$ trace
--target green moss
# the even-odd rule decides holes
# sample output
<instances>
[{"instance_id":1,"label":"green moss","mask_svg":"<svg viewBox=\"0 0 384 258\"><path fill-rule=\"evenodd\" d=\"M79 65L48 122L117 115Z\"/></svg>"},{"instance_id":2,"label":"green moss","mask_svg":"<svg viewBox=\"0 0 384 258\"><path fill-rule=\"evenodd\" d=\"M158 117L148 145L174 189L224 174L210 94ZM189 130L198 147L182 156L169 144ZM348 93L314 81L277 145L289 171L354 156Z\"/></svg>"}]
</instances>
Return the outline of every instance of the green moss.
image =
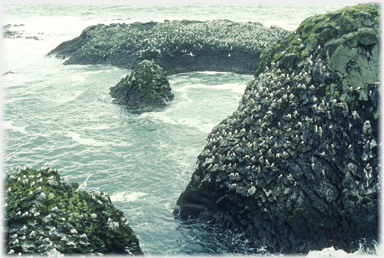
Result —
<instances>
[{"instance_id":1,"label":"green moss","mask_svg":"<svg viewBox=\"0 0 384 258\"><path fill-rule=\"evenodd\" d=\"M344 75L345 80L346 79L348 87L349 86L351 86L350 77L349 79L349 74L346 72Z\"/></svg>"},{"instance_id":2,"label":"green moss","mask_svg":"<svg viewBox=\"0 0 384 258\"><path fill-rule=\"evenodd\" d=\"M330 94L330 86L331 85L327 84L325 85L326 95L327 96L331 95Z\"/></svg>"},{"instance_id":3,"label":"green moss","mask_svg":"<svg viewBox=\"0 0 384 258\"><path fill-rule=\"evenodd\" d=\"M339 92L340 91L336 88L333 95L335 96L333 97L339 97L340 96Z\"/></svg>"},{"instance_id":4,"label":"green moss","mask_svg":"<svg viewBox=\"0 0 384 258\"><path fill-rule=\"evenodd\" d=\"M266 66L271 67L271 63L276 61L282 57L282 51L286 54L291 53L297 54L298 58L290 66L293 71L300 72L296 65L309 56L317 47L317 45L324 45L332 41L341 43L345 42L340 38L352 32L346 39L350 47L357 47L357 38L363 44L369 45L378 41L379 21L379 5L363 4L347 7L335 12L330 12L323 15L315 15L302 21L296 31L289 34L274 45L271 46L262 53L262 58L259 66L254 75L256 77L263 72ZM327 47L327 55L330 56L337 46L336 45ZM301 51L302 43L306 48ZM367 26L371 28L359 28Z\"/></svg>"},{"instance_id":5,"label":"green moss","mask_svg":"<svg viewBox=\"0 0 384 258\"><path fill-rule=\"evenodd\" d=\"M378 109L374 115L374 119L377 120L379 118L380 112Z\"/></svg>"}]
</instances>

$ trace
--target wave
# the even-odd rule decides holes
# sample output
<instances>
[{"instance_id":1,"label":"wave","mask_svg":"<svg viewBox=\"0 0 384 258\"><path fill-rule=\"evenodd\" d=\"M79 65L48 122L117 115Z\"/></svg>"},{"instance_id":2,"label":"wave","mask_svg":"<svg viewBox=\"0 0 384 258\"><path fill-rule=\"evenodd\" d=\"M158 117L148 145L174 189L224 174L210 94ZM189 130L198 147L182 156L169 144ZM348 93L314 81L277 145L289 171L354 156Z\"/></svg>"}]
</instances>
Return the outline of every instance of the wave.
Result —
<instances>
[{"instance_id":1,"label":"wave","mask_svg":"<svg viewBox=\"0 0 384 258\"><path fill-rule=\"evenodd\" d=\"M27 134L28 133L25 128L26 127L21 127L13 125L13 122L11 121L4 121L3 124L3 129L10 130L24 134Z\"/></svg>"},{"instance_id":2,"label":"wave","mask_svg":"<svg viewBox=\"0 0 384 258\"><path fill-rule=\"evenodd\" d=\"M120 192L116 192L111 195L110 196L112 202L132 202L138 200L139 198L144 196L148 194L147 193L137 192L132 192L134 193L123 191L118 191Z\"/></svg>"},{"instance_id":3,"label":"wave","mask_svg":"<svg viewBox=\"0 0 384 258\"><path fill-rule=\"evenodd\" d=\"M214 90L226 90L241 94L243 94L246 87L246 85L241 83L228 83L224 84L214 85L198 84L194 84L182 87L177 89L172 89L175 91L183 92L183 93L187 90L193 88L205 89Z\"/></svg>"},{"instance_id":4,"label":"wave","mask_svg":"<svg viewBox=\"0 0 384 258\"><path fill-rule=\"evenodd\" d=\"M102 142L98 141L92 138L82 138L78 133L74 132L71 132L67 133L67 136L71 137L73 141L75 141L79 143L80 144L95 146L105 146L109 144L110 143Z\"/></svg>"},{"instance_id":5,"label":"wave","mask_svg":"<svg viewBox=\"0 0 384 258\"><path fill-rule=\"evenodd\" d=\"M360 241L360 246L358 250L356 252L352 253L348 253L343 250L339 249L337 250L333 247L327 248L321 249L323 250L310 251L306 257L312 258L315 257L364 257L373 255L375 256L380 255L381 245L376 242L373 243L373 248L368 248L367 249L366 244L364 239Z\"/></svg>"}]
</instances>

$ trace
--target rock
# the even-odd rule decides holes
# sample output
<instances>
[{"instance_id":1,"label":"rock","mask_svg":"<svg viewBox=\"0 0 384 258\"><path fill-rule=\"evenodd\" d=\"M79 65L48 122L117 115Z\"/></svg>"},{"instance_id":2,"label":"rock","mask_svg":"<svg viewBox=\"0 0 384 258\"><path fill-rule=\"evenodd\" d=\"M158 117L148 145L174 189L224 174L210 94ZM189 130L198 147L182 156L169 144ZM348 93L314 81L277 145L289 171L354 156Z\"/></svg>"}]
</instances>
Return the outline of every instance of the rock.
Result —
<instances>
[{"instance_id":1,"label":"rock","mask_svg":"<svg viewBox=\"0 0 384 258\"><path fill-rule=\"evenodd\" d=\"M168 105L175 96L171 93L171 89L166 74L160 66L156 65L154 61L142 60L135 68L129 76L128 75L124 78L115 86L110 89L110 95L114 98L113 103L127 106L130 109L137 111L151 111L158 108L162 108Z\"/></svg>"},{"instance_id":2,"label":"rock","mask_svg":"<svg viewBox=\"0 0 384 258\"><path fill-rule=\"evenodd\" d=\"M7 189L5 195L6 226L4 230L7 253L17 253L35 255L92 254L142 254L137 237L126 222L126 218L121 211L114 207L108 195L97 191L87 192L80 190L78 184L68 182L61 178L57 170L49 168L47 164L37 170L27 167L6 173L5 188Z\"/></svg>"},{"instance_id":3,"label":"rock","mask_svg":"<svg viewBox=\"0 0 384 258\"><path fill-rule=\"evenodd\" d=\"M20 38L29 39L42 40L42 39L36 36L25 36L25 34L23 30L19 31L18 29L14 30L11 30L11 28L15 28L25 26L24 24L8 24L3 26L3 38L15 39Z\"/></svg>"},{"instance_id":4,"label":"rock","mask_svg":"<svg viewBox=\"0 0 384 258\"><path fill-rule=\"evenodd\" d=\"M14 74L14 72L10 71L6 71L8 72L3 73L3 76L10 74Z\"/></svg>"},{"instance_id":5,"label":"rock","mask_svg":"<svg viewBox=\"0 0 384 258\"><path fill-rule=\"evenodd\" d=\"M207 144L199 156L196 169L185 191L180 195L175 212L182 217L192 216L219 223L231 228L237 228L246 233L247 241L255 243L255 247L265 246L270 252L295 253L306 253L332 246L350 252L357 251L362 238L370 248L378 241L378 206L379 172L378 137L379 61L379 4L360 4L322 15L316 15L303 21L297 30L263 51L259 67L255 73L255 79L249 83L237 110L213 129L207 139ZM221 177L212 171L214 166L223 168ZM235 138L236 143L221 145ZM192 210L184 207L195 207L199 207Z\"/></svg>"},{"instance_id":6,"label":"rock","mask_svg":"<svg viewBox=\"0 0 384 258\"><path fill-rule=\"evenodd\" d=\"M268 28L253 22L239 23L226 20L196 21L183 20L178 21L150 22L146 23L135 22L130 24L120 23L113 23L107 26L102 24L88 26L77 38L64 42L48 53L62 59L67 59L63 64L101 64L112 65L127 69L134 69L135 65L143 60L153 60L165 70L168 75L193 71L219 71L243 73L253 73L258 66L261 52L269 45L286 35L288 31L275 26Z\"/></svg>"},{"instance_id":7,"label":"rock","mask_svg":"<svg viewBox=\"0 0 384 258\"><path fill-rule=\"evenodd\" d=\"M357 32L358 32L358 42L363 45L371 45L377 43L379 38L379 34L372 28L362 27L364 28L359 28Z\"/></svg>"}]
</instances>

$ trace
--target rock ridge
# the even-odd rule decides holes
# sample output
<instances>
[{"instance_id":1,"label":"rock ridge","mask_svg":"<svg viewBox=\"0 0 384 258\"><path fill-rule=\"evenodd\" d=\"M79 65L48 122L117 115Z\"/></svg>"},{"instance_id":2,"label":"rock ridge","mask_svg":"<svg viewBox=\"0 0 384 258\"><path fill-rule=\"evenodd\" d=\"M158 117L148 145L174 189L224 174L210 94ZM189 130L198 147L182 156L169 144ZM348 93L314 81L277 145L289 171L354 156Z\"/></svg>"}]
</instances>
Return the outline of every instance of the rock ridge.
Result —
<instances>
[{"instance_id":1,"label":"rock ridge","mask_svg":"<svg viewBox=\"0 0 384 258\"><path fill-rule=\"evenodd\" d=\"M101 64L112 65L127 69L132 69L142 60L153 60L165 70L168 75L193 71L220 71L252 74L257 69L261 53L265 47L286 35L288 31L275 26L268 28L254 22L240 23L227 20L199 21L186 20L178 21L170 21L166 20L162 22L151 22L145 23L135 22L130 24L120 23L113 23L109 25L100 24L87 27L79 36L71 40L64 42L48 53L49 56L65 59L64 64Z\"/></svg>"}]
</instances>

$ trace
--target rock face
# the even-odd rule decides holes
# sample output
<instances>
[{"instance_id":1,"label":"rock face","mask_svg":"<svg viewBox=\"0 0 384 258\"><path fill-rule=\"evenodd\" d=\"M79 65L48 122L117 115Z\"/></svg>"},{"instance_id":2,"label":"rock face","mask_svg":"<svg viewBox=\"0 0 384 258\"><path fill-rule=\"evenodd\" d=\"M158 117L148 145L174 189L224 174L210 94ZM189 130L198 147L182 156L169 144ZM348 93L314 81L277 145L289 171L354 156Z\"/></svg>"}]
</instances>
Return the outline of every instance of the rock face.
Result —
<instances>
[{"instance_id":1,"label":"rock face","mask_svg":"<svg viewBox=\"0 0 384 258\"><path fill-rule=\"evenodd\" d=\"M255 74L255 78L247 87L238 109L214 128L208 137L206 146L198 157L197 167L188 185L177 201L175 212L183 217L192 216L221 223L226 226L241 229L256 246L265 246L273 252L292 253L306 253L311 250L333 246L351 252L357 250L360 240L364 239L368 245L378 240L379 143L378 139L379 61L379 5L364 4L321 15L316 15L303 21L296 31L263 52L261 64Z\"/></svg>"},{"instance_id":2,"label":"rock face","mask_svg":"<svg viewBox=\"0 0 384 258\"><path fill-rule=\"evenodd\" d=\"M258 66L261 52L269 45L288 34L286 30L276 27L267 28L258 23L238 23L226 20L218 20L202 22L185 20L179 21L166 21L162 23L152 22L146 23L116 24L105 25L101 24L87 27L80 36L69 41L63 42L47 55L53 55L59 58L68 58L63 64L106 64L129 69L133 69L141 60L153 60L165 70L168 75L192 71L222 71L242 73L253 73Z\"/></svg>"},{"instance_id":3,"label":"rock face","mask_svg":"<svg viewBox=\"0 0 384 258\"><path fill-rule=\"evenodd\" d=\"M128 220L121 211L113 206L108 195L95 191L89 193L78 189L78 185L66 181L60 178L57 170L50 169L47 165L38 170L26 167L7 173L5 185L6 219L5 237L8 254L44 254L49 255L72 254L142 254L139 246L139 242L134 233L128 224Z\"/></svg>"},{"instance_id":4,"label":"rock face","mask_svg":"<svg viewBox=\"0 0 384 258\"><path fill-rule=\"evenodd\" d=\"M139 111L150 111L158 108L162 108L166 106L173 100L174 96L171 92L171 88L167 79L166 74L160 66L156 65L154 61L142 60L136 67L130 75L124 78L115 86L110 89L110 95L114 98L113 103L118 104L125 105L129 108Z\"/></svg>"}]
</instances>

